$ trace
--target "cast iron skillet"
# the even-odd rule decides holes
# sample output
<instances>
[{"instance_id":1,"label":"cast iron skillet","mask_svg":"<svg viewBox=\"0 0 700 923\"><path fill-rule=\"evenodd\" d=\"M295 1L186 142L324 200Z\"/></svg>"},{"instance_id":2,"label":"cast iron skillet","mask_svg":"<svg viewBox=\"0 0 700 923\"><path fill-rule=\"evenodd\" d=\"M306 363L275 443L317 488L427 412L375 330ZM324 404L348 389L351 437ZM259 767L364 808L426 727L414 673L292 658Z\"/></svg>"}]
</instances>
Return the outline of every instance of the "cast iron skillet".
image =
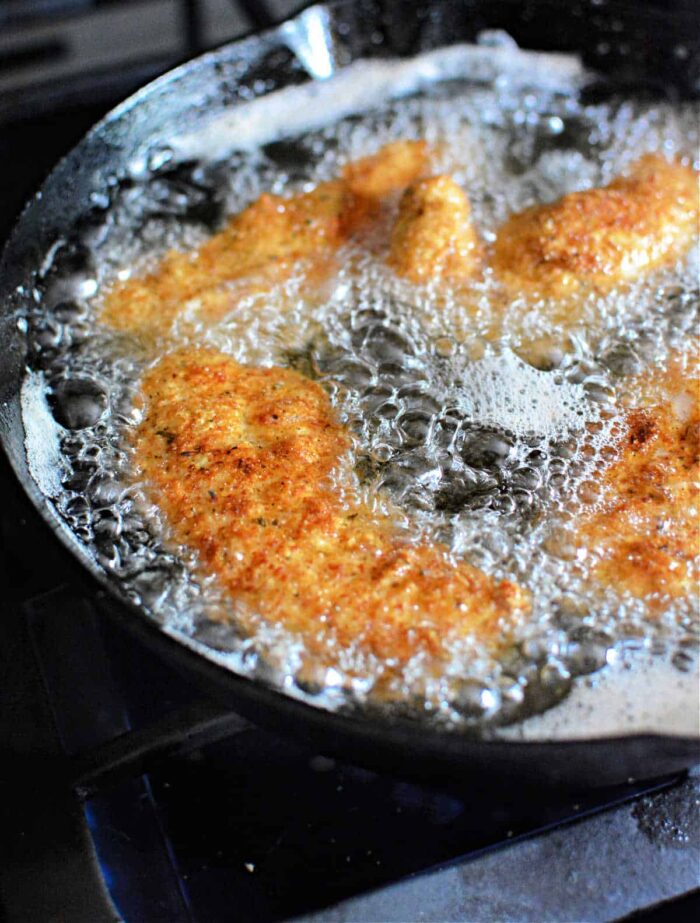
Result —
<instances>
[{"instance_id":1,"label":"cast iron skillet","mask_svg":"<svg viewBox=\"0 0 700 923\"><path fill-rule=\"evenodd\" d=\"M23 213L6 248L0 270L0 439L23 487L52 530L110 595L97 591L104 609L217 699L252 720L306 740L328 753L404 773L461 779L480 770L527 780L604 785L659 776L687 767L699 758L698 740L650 734L577 741L512 742L478 739L428 728L400 719L388 720L327 712L295 700L257 680L240 677L204 658L166 634L116 587L70 532L29 474L19 396L27 358L27 340L17 320L31 296L32 275L51 242L69 231L91 208L91 194L100 193L114 176L123 176L152 140L171 135L174 124L192 131L207 117L256 94L263 80L266 91L326 75L352 60L372 56L406 56L446 44L473 39L484 28L507 28L523 47L583 51L585 61L602 75L592 93L607 93L612 87L684 97L698 93L700 39L692 12L674 14L640 13L638 5L609 7L587 2L568 6L544 0L525 5L508 0L453 0L432 4L375 0L347 0L337 4L315 6L269 32L239 41L191 61L145 87L108 115L55 169ZM682 39L684 53L673 53ZM204 724L218 721L204 713Z\"/></svg>"}]
</instances>

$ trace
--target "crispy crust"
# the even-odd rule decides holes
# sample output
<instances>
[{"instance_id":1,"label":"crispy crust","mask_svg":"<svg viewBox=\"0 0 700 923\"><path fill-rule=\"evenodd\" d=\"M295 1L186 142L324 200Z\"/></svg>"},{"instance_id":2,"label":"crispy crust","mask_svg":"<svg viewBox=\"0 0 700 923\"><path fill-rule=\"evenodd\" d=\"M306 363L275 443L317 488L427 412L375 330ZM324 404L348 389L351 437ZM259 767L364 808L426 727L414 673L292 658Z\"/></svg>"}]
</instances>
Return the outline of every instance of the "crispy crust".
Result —
<instances>
[{"instance_id":1,"label":"crispy crust","mask_svg":"<svg viewBox=\"0 0 700 923\"><path fill-rule=\"evenodd\" d=\"M605 500L603 509L583 523L580 532L583 544L601 556L594 569L596 577L606 583L622 588L636 597L649 599L651 607L658 606L665 599L698 594L697 558L700 551L700 436L699 377L684 371L680 362L676 360L665 373L658 373L645 383L646 397L644 405L629 411L626 420L626 430L618 459L604 475Z\"/></svg>"},{"instance_id":2,"label":"crispy crust","mask_svg":"<svg viewBox=\"0 0 700 923\"><path fill-rule=\"evenodd\" d=\"M342 178L351 194L362 199L380 201L390 193L400 191L424 173L428 164L429 152L427 142L420 140L401 140L385 145L376 153L349 163L343 169Z\"/></svg>"},{"instance_id":3,"label":"crispy crust","mask_svg":"<svg viewBox=\"0 0 700 923\"><path fill-rule=\"evenodd\" d=\"M260 369L243 366L218 352L185 349L165 357L144 378L145 418L135 436L135 462L154 500L165 514L174 538L197 551L207 571L216 574L226 591L269 622L279 623L302 637L309 650L327 653L332 642L400 665L418 653L441 657L450 639L473 635L497 646L527 608L525 593L512 583L493 580L467 563L451 563L443 546L405 543L390 520L352 498L344 500L332 480L350 440L321 388L295 372L279 368Z\"/></svg>"},{"instance_id":4,"label":"crispy crust","mask_svg":"<svg viewBox=\"0 0 700 923\"><path fill-rule=\"evenodd\" d=\"M493 252L493 269L509 288L525 291L533 290L562 295L585 283L604 289L639 276L676 258L689 247L698 234L698 176L691 168L650 153L637 161L626 176L617 178L607 186L566 195L553 204L534 206L514 215L499 229Z\"/></svg>"},{"instance_id":5,"label":"crispy crust","mask_svg":"<svg viewBox=\"0 0 700 923\"><path fill-rule=\"evenodd\" d=\"M345 166L342 178L320 184L310 192L286 198L266 193L242 212L232 218L226 228L189 254L171 250L152 273L118 284L107 294L101 316L102 322L113 329L152 338L166 334L187 303L196 297L201 302L204 321L212 322L232 308L232 296L225 291L226 284L241 280L250 280L248 290L262 290L287 278L297 267L312 283L328 272L334 251L364 224L376 216L383 198L402 189L425 170L428 158L427 144L421 141L399 141L385 146L375 154Z\"/></svg>"},{"instance_id":6,"label":"crispy crust","mask_svg":"<svg viewBox=\"0 0 700 923\"><path fill-rule=\"evenodd\" d=\"M398 214L392 233L388 263L397 273L415 283L423 283L432 278L467 279L480 268L480 250L478 240L471 218L471 208L466 194L452 178L446 175L439 175L418 181L407 188L402 197Z\"/></svg>"},{"instance_id":7,"label":"crispy crust","mask_svg":"<svg viewBox=\"0 0 700 923\"><path fill-rule=\"evenodd\" d=\"M451 639L472 635L497 647L529 607L525 592L511 583L494 581L471 566L451 561L444 546L406 543L388 519L332 486L350 441L321 387L286 369L250 369L215 351L188 349L166 356L143 379L144 421L135 436L135 462L177 540L197 550L203 565L247 611L299 634L309 650L327 653L334 643L400 665L419 653L442 658ZM263 291L300 268L311 283L329 273L336 248L379 215L386 199L406 187L391 238L388 261L395 271L417 284L435 278L463 280L479 269L481 255L466 196L448 175L422 179L428 152L423 142L398 142L345 167L341 177L289 199L265 194L192 254L170 253L154 273L116 287L105 300L104 322L146 338L166 335L188 301L196 299L201 317L211 322L231 309L231 283ZM642 406L629 412L620 457L603 476L604 506L580 521L581 547L594 552L591 577L659 604L697 591L699 382L676 363L648 383ZM697 178L691 169L650 154L607 187L574 194L513 216L499 232L494 249L494 268L508 286L563 295L585 282L602 289L679 256L697 233ZM686 408L679 412L677 395L685 395Z\"/></svg>"}]
</instances>

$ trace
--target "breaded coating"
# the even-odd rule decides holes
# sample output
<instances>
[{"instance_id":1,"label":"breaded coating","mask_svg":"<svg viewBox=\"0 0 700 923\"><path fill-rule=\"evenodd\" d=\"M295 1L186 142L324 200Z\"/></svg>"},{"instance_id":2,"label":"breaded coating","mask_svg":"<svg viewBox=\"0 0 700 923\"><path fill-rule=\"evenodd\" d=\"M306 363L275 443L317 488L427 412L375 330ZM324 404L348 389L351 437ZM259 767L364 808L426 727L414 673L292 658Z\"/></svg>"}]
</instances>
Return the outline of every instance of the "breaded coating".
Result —
<instances>
[{"instance_id":1,"label":"breaded coating","mask_svg":"<svg viewBox=\"0 0 700 923\"><path fill-rule=\"evenodd\" d=\"M427 143L422 140L402 140L386 144L376 153L349 163L343 169L342 178L351 193L363 199L381 200L393 192L400 191L420 177L426 171L429 160L429 151Z\"/></svg>"},{"instance_id":2,"label":"breaded coating","mask_svg":"<svg viewBox=\"0 0 700 923\"><path fill-rule=\"evenodd\" d=\"M340 491L333 479L351 442L321 387L291 369L246 367L215 351L188 349L168 355L144 376L142 395L145 416L135 435L135 464L152 497L163 512L175 540L196 550L206 571L215 574L226 591L247 609L302 636L307 650L331 656L334 645L371 654L398 666L419 653L440 657L451 638L473 635L498 645L527 607L525 594L511 582L494 580L466 563L453 564L443 546L405 543L393 522Z\"/></svg>"},{"instance_id":3,"label":"breaded coating","mask_svg":"<svg viewBox=\"0 0 700 923\"><path fill-rule=\"evenodd\" d=\"M596 577L639 598L658 597L648 601L652 608L659 605L659 599L696 596L699 590L697 563L700 552L700 413L699 400L700 378L697 373L690 375L677 360L666 372L654 374L645 384L646 397L642 406L628 412L620 457L604 475L605 500L603 509L579 527L583 545L603 556L594 569Z\"/></svg>"},{"instance_id":4,"label":"breaded coating","mask_svg":"<svg viewBox=\"0 0 700 923\"><path fill-rule=\"evenodd\" d=\"M535 206L513 216L499 229L493 252L493 269L509 288L559 295L575 290L582 282L604 290L616 284L634 279L677 258L691 246L698 234L698 176L691 168L656 154L648 154L639 159L625 176L617 178L607 186L569 194L552 204Z\"/></svg>"},{"instance_id":5,"label":"breaded coating","mask_svg":"<svg viewBox=\"0 0 700 923\"><path fill-rule=\"evenodd\" d=\"M171 251L153 272L117 285L106 295L101 321L116 330L150 336L166 334L188 301L199 297L204 305L204 320L211 322L230 304L230 298L217 297L222 287L237 280L251 279L254 288L263 289L286 279L302 261L305 274L311 278L328 268L334 251L365 222L374 216L381 198L401 189L424 171L427 158L426 143L405 141L387 145L375 154L345 167L343 178L319 184L313 191L286 198L266 193L242 212L232 218L226 228L191 253Z\"/></svg>"},{"instance_id":6,"label":"breaded coating","mask_svg":"<svg viewBox=\"0 0 700 923\"><path fill-rule=\"evenodd\" d=\"M479 268L479 243L471 218L471 208L467 197L462 188L448 175L438 175L411 184L403 194L397 218L392 233L388 262L397 274L405 277L414 283L423 283L433 278L466 279Z\"/></svg>"},{"instance_id":7,"label":"breaded coating","mask_svg":"<svg viewBox=\"0 0 700 923\"><path fill-rule=\"evenodd\" d=\"M172 322L190 299L211 291L224 283L251 276L270 283L286 278L296 262L305 258L316 259L324 257L344 240L348 231L344 221L347 193L343 183L336 181L321 184L311 192L286 199L279 196L265 194L233 219L223 231L213 236L192 253L169 252L154 272L140 278L131 279L116 287L108 294L101 320L113 329L147 334L167 332Z\"/></svg>"}]
</instances>

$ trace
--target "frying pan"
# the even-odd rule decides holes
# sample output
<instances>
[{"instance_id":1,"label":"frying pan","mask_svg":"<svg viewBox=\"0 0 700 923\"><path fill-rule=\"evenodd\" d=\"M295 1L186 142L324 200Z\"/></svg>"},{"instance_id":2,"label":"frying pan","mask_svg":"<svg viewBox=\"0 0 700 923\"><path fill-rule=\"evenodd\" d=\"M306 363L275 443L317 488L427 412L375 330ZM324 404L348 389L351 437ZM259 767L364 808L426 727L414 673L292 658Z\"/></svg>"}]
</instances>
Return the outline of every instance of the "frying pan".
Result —
<instances>
[{"instance_id":1,"label":"frying pan","mask_svg":"<svg viewBox=\"0 0 700 923\"><path fill-rule=\"evenodd\" d=\"M32 303L35 273L49 247L87 217L106 188L133 170L133 166L158 139L172 135L174 126L193 134L208 119L260 94L329 75L358 58L407 56L460 41L472 41L482 29L505 28L523 47L579 51L598 79L585 91L598 98L616 89L686 98L697 94L700 83L700 36L690 7L670 13L613 4L460 0L432 3L354 1L310 7L282 25L196 58L148 85L110 113L55 169L23 212L6 247L0 269L0 438L21 485L52 530L93 576L101 607L224 706L224 712L198 714L205 727L224 727L226 707L273 729L304 739L325 752L407 774L462 779L475 772L578 785L605 785L665 775L689 766L699 757L698 739L658 734L635 734L584 740L529 740L479 739L467 734L437 729L400 717L330 712L291 697L261 680L237 675L168 635L108 575L72 533L32 476L20 399L21 386L30 357L25 325L18 321Z\"/></svg>"}]
</instances>

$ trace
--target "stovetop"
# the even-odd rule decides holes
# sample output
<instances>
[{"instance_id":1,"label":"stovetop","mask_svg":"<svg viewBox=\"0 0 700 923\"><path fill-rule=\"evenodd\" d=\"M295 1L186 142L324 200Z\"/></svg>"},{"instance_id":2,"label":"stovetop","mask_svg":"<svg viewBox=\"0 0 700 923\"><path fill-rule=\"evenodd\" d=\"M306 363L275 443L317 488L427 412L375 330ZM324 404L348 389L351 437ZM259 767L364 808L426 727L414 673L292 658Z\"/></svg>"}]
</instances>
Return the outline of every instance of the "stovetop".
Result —
<instances>
[{"instance_id":1,"label":"stovetop","mask_svg":"<svg viewBox=\"0 0 700 923\"><path fill-rule=\"evenodd\" d=\"M8 922L59 919L68 923L122 919L132 923L301 920L310 921L614 920L642 910L645 919L686 919L696 909L700 847L699 785L695 776L586 792L519 787L486 778L448 786L382 774L339 762L255 726L209 701L123 630L109 603L50 533L24 497L4 459L0 457L0 600L0 658L3 680L0 732L4 756L0 771L4 855L0 870L0 918ZM62 94L54 104L6 115L0 136L1 235L5 236L18 209L49 168L115 100L129 90L122 78L102 81L96 94ZM136 85L153 60L130 77Z\"/></svg>"}]
</instances>

